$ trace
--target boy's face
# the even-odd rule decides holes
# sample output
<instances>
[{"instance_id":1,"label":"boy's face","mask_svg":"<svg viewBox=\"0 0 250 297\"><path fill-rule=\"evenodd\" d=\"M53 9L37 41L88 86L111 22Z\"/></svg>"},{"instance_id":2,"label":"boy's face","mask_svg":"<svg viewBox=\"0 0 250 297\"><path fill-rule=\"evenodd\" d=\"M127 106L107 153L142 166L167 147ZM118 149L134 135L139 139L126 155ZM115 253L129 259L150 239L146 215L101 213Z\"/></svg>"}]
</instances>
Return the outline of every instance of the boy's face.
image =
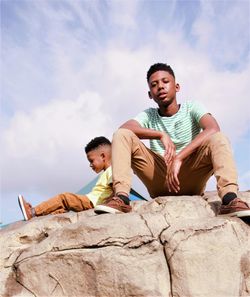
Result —
<instances>
[{"instance_id":1,"label":"boy's face","mask_svg":"<svg viewBox=\"0 0 250 297\"><path fill-rule=\"evenodd\" d=\"M97 173L98 173L105 169L105 153L101 150L99 149L95 149L87 153L87 158L90 164L90 167Z\"/></svg>"},{"instance_id":2,"label":"boy's face","mask_svg":"<svg viewBox=\"0 0 250 297\"><path fill-rule=\"evenodd\" d=\"M157 103L159 107L166 107L170 105L176 98L176 92L178 92L180 88L179 84L175 84L175 79L171 74L166 71L157 71L150 76L148 84L150 89L149 96L152 99Z\"/></svg>"}]
</instances>

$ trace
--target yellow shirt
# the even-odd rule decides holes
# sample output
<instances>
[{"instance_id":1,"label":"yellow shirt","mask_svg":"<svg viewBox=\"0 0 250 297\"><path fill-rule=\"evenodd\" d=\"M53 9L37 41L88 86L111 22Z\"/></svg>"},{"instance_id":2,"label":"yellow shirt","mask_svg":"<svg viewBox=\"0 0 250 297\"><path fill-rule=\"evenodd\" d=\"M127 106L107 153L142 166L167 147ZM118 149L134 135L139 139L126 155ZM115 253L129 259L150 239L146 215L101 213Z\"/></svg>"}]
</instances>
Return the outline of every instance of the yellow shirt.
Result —
<instances>
[{"instance_id":1,"label":"yellow shirt","mask_svg":"<svg viewBox=\"0 0 250 297\"><path fill-rule=\"evenodd\" d=\"M100 174L100 175L95 186L93 188L91 192L86 195L90 200L93 204L95 206L98 204L102 204L107 197L111 196L113 192L112 183L112 169L110 165L103 173Z\"/></svg>"}]
</instances>

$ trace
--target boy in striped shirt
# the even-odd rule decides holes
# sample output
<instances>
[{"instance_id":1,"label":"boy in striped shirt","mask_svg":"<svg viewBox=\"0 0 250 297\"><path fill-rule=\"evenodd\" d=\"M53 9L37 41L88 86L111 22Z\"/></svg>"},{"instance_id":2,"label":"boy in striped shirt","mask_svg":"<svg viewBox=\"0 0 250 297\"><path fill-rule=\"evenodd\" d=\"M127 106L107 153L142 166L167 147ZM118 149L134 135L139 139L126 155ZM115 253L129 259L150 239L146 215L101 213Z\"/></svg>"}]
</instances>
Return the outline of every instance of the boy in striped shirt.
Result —
<instances>
[{"instance_id":1,"label":"boy in striped shirt","mask_svg":"<svg viewBox=\"0 0 250 297\"><path fill-rule=\"evenodd\" d=\"M133 119L126 122L114 134L112 144L112 159L113 185L115 196L106 203L96 206L95 211L99 213L106 212L127 212L129 204L128 194L131 186L131 168L142 181L146 187L151 197L175 195L203 195L208 179L214 174L216 178L218 194L222 200L220 213L241 217L250 215L250 209L248 205L237 197L238 189L236 169L228 140L221 132L218 124L211 114L206 111L201 105L196 102L177 103L176 94L180 91L180 86L175 80L174 72L168 64L158 63L151 66L147 74L147 80L149 88L148 96L157 104L159 108L150 108L140 113ZM150 149L143 144L139 139L150 139Z\"/></svg>"}]
</instances>

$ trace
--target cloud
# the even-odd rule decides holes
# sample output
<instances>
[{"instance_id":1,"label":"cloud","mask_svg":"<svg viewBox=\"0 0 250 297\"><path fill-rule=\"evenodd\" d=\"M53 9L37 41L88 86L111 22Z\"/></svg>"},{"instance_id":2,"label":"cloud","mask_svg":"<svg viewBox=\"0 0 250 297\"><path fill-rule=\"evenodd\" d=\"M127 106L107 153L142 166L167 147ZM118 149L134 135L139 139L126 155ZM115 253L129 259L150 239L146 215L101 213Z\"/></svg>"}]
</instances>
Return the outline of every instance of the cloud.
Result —
<instances>
[{"instance_id":1,"label":"cloud","mask_svg":"<svg viewBox=\"0 0 250 297\"><path fill-rule=\"evenodd\" d=\"M239 178L240 182L239 185L240 189L250 190L250 170L249 170L246 172L241 176L240 175L240 180Z\"/></svg>"},{"instance_id":2,"label":"cloud","mask_svg":"<svg viewBox=\"0 0 250 297\"><path fill-rule=\"evenodd\" d=\"M113 19L114 24L127 30L128 29L135 29L136 27L136 13L138 12L138 8L140 3L140 1L136 0L128 0L126 1L117 1L109 2L110 7L111 11L111 14L110 14Z\"/></svg>"},{"instance_id":3,"label":"cloud","mask_svg":"<svg viewBox=\"0 0 250 297\"><path fill-rule=\"evenodd\" d=\"M108 114L102 114L102 107L103 103L102 99L97 93L85 92L80 95L76 100L55 100L28 113L16 113L3 133L1 141L4 145L2 155L5 172L3 179L3 190L6 191L13 188L21 190L26 187L30 188L34 187L38 189L48 188L50 185L57 188L61 183L70 184L72 191L83 178L86 171L83 167L87 162L79 163L79 160L85 159L84 147L93 137L103 135L110 137L111 120ZM71 170L77 173L82 172L80 176L70 177Z\"/></svg>"},{"instance_id":4,"label":"cloud","mask_svg":"<svg viewBox=\"0 0 250 297\"><path fill-rule=\"evenodd\" d=\"M99 41L102 36L100 32L104 25L104 20L98 6L93 1L62 1L58 2L48 1L16 1L12 0L10 5L6 0L2 9L6 12L3 16L3 54L2 65L4 74L3 79L3 97L5 100L4 108L11 113L17 110L31 110L36 107L55 98L66 98L78 96L82 89L79 88L81 78L81 74L89 55L93 54L95 50L101 44ZM64 85L71 86L65 89ZM85 85L81 80L81 86Z\"/></svg>"},{"instance_id":5,"label":"cloud","mask_svg":"<svg viewBox=\"0 0 250 297\"><path fill-rule=\"evenodd\" d=\"M201 10L199 16L195 19L192 30L193 35L197 38L196 42L199 49L206 52L213 61L218 69L225 69L229 67L233 69L241 69L245 67L245 59L249 58L250 34L249 28L250 26L250 10L249 1L230 1L230 3L224 0L222 1L201 1ZM224 16L222 17L218 17L218 13Z\"/></svg>"}]
</instances>

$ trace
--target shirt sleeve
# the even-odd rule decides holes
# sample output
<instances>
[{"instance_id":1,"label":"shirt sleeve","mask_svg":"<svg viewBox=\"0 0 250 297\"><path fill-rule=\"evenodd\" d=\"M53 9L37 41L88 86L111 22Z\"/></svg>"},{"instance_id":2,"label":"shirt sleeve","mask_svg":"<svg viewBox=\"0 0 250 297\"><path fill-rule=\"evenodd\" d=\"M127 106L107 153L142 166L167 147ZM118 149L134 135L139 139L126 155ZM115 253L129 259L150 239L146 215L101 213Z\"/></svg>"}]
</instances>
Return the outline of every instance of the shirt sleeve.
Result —
<instances>
[{"instance_id":1,"label":"shirt sleeve","mask_svg":"<svg viewBox=\"0 0 250 297\"><path fill-rule=\"evenodd\" d=\"M109 197L112 193L112 186L111 188L112 180L112 172L111 165L110 167L106 169L103 173L100 174L98 179L95 185L92 189L92 191L85 195L91 200L94 206L102 202L103 199Z\"/></svg>"},{"instance_id":2,"label":"shirt sleeve","mask_svg":"<svg viewBox=\"0 0 250 297\"><path fill-rule=\"evenodd\" d=\"M149 128L149 125L148 125L150 117L150 109L147 109L140 113L135 117L133 119L137 121L142 127Z\"/></svg>"},{"instance_id":3,"label":"shirt sleeve","mask_svg":"<svg viewBox=\"0 0 250 297\"><path fill-rule=\"evenodd\" d=\"M191 112L192 116L195 120L198 124L202 116L208 113L208 112L204 106L202 104L195 101L193 103L192 101Z\"/></svg>"},{"instance_id":4,"label":"shirt sleeve","mask_svg":"<svg viewBox=\"0 0 250 297\"><path fill-rule=\"evenodd\" d=\"M107 178L107 184L109 185L113 183L112 178L112 167L111 166L106 170Z\"/></svg>"}]
</instances>

